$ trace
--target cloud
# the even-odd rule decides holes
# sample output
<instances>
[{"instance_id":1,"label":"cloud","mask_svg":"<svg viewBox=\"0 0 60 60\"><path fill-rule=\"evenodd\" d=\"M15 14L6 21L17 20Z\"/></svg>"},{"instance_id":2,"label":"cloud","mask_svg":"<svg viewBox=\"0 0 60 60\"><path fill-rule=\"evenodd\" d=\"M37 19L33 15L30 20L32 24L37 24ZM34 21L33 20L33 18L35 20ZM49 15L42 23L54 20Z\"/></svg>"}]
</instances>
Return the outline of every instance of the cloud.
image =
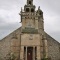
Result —
<instances>
[{"instance_id":1,"label":"cloud","mask_svg":"<svg viewBox=\"0 0 60 60\"><path fill-rule=\"evenodd\" d=\"M1 39L9 34L21 26L21 24L16 22L17 23L7 23L0 25L0 39ZM14 28L14 26L15 26L15 27Z\"/></svg>"}]
</instances>

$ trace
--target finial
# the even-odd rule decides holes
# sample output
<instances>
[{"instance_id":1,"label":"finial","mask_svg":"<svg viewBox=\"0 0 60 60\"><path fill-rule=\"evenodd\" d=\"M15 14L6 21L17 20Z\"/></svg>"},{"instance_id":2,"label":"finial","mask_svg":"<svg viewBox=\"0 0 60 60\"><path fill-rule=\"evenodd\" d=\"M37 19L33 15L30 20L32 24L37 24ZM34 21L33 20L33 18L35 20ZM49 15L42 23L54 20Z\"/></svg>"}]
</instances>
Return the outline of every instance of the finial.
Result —
<instances>
[{"instance_id":1,"label":"finial","mask_svg":"<svg viewBox=\"0 0 60 60\"><path fill-rule=\"evenodd\" d=\"M40 6L39 5L38 10L40 10Z\"/></svg>"},{"instance_id":2,"label":"finial","mask_svg":"<svg viewBox=\"0 0 60 60\"><path fill-rule=\"evenodd\" d=\"M21 8L21 13L22 11L22 6Z\"/></svg>"}]
</instances>

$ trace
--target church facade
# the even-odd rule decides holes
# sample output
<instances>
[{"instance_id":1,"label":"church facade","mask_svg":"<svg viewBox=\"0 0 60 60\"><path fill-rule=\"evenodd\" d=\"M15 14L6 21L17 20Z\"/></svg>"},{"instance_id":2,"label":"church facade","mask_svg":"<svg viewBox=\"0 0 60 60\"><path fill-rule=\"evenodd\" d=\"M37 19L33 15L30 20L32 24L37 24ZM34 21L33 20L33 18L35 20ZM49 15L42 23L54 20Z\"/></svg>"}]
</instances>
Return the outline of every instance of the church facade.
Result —
<instances>
[{"instance_id":1,"label":"church facade","mask_svg":"<svg viewBox=\"0 0 60 60\"><path fill-rule=\"evenodd\" d=\"M33 5L33 0L27 0L27 3L24 7L24 9L21 8L21 12L18 14L21 16L21 20L22 26L7 36L0 41L0 56L1 58L0 59L3 60L10 60L8 59L13 60L60 60L60 43L58 42L50 36L44 31L44 24L43 13L41 9L40 8L39 6L37 11L36 9L35 11L35 7L37 6Z\"/></svg>"}]
</instances>

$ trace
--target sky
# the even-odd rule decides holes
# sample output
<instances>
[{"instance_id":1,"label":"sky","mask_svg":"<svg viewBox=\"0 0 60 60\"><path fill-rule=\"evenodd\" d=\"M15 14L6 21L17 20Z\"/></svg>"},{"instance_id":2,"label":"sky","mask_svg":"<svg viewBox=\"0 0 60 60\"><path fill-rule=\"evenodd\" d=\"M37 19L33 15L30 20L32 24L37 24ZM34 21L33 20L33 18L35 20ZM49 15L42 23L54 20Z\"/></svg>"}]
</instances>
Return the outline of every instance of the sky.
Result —
<instances>
[{"instance_id":1,"label":"sky","mask_svg":"<svg viewBox=\"0 0 60 60\"><path fill-rule=\"evenodd\" d=\"M19 13L21 9L21 7L24 8L25 3L26 5L27 0L0 0L0 40L15 30L21 26L20 20L21 22L20 18ZM44 19L44 28L47 33L55 39L60 42L60 0L34 0L34 5L36 6L36 10L37 10L39 5L41 7L39 8L43 11Z\"/></svg>"}]
</instances>

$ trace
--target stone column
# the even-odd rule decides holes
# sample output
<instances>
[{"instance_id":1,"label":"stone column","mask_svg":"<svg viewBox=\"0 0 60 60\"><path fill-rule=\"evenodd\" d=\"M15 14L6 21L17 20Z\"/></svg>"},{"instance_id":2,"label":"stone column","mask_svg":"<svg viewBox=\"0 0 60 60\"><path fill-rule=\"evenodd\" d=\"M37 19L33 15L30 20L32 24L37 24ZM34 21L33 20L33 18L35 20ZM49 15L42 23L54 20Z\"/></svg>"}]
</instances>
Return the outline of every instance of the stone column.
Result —
<instances>
[{"instance_id":1,"label":"stone column","mask_svg":"<svg viewBox=\"0 0 60 60\"><path fill-rule=\"evenodd\" d=\"M40 46L37 46L37 60L41 60L40 48Z\"/></svg>"},{"instance_id":2,"label":"stone column","mask_svg":"<svg viewBox=\"0 0 60 60\"><path fill-rule=\"evenodd\" d=\"M27 45L26 47L26 60L27 60Z\"/></svg>"},{"instance_id":3,"label":"stone column","mask_svg":"<svg viewBox=\"0 0 60 60\"><path fill-rule=\"evenodd\" d=\"M24 60L24 46L21 46L20 56L20 60Z\"/></svg>"},{"instance_id":4,"label":"stone column","mask_svg":"<svg viewBox=\"0 0 60 60\"><path fill-rule=\"evenodd\" d=\"M44 40L45 46L45 55L46 53L45 58L48 58L48 51L47 44L47 40L46 39Z\"/></svg>"},{"instance_id":5,"label":"stone column","mask_svg":"<svg viewBox=\"0 0 60 60\"><path fill-rule=\"evenodd\" d=\"M33 60L35 60L35 45L33 48Z\"/></svg>"}]
</instances>

